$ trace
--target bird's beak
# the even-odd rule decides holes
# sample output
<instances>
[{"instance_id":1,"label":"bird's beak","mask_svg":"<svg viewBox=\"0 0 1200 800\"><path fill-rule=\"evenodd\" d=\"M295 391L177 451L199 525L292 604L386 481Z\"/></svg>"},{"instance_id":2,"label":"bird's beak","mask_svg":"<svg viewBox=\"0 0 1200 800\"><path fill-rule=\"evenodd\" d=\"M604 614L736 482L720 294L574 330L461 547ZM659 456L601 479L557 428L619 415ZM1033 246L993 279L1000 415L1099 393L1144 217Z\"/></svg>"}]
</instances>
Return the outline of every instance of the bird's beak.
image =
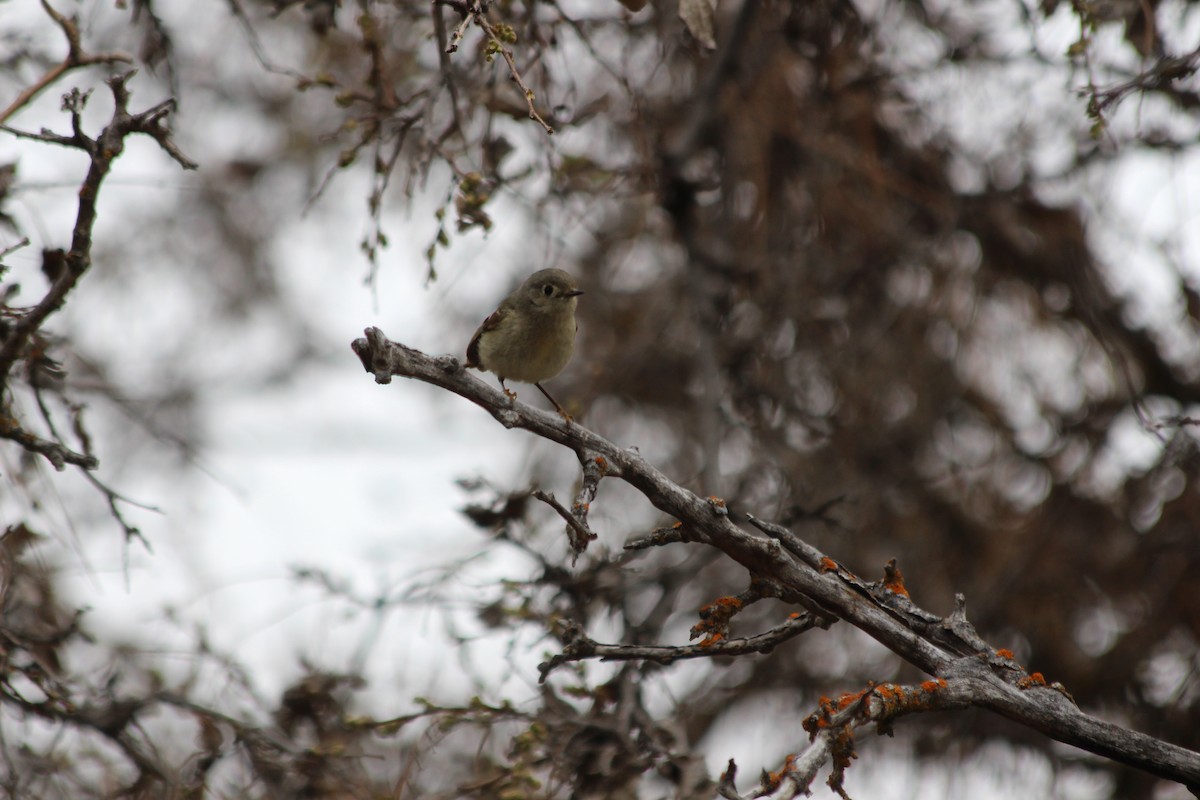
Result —
<instances>
[{"instance_id":1,"label":"bird's beak","mask_svg":"<svg viewBox=\"0 0 1200 800\"><path fill-rule=\"evenodd\" d=\"M576 289L566 292L565 292L563 296L568 298L583 295L585 291Z\"/></svg>"}]
</instances>

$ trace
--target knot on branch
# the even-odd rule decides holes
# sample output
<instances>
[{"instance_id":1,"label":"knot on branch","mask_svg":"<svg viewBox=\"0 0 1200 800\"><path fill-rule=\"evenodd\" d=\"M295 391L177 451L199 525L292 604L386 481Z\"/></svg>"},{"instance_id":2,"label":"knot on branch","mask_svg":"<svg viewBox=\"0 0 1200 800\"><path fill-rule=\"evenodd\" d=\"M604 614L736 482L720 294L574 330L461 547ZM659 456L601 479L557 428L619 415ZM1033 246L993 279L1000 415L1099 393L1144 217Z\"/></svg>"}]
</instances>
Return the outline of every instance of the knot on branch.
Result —
<instances>
[{"instance_id":1,"label":"knot on branch","mask_svg":"<svg viewBox=\"0 0 1200 800\"><path fill-rule=\"evenodd\" d=\"M351 347L362 363L365 371L373 374L377 384L390 384L393 373L392 344L386 337L381 330L375 327L369 327L364 330L365 338L356 339L351 343Z\"/></svg>"}]
</instances>

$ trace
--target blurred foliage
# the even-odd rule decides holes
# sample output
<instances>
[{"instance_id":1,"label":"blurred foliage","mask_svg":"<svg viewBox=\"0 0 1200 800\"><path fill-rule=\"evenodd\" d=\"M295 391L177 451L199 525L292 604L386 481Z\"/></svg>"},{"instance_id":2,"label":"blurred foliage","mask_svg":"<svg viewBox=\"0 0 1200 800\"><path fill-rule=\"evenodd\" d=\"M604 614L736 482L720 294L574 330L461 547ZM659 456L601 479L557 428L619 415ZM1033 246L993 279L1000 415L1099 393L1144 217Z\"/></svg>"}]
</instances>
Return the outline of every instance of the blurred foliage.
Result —
<instances>
[{"instance_id":1,"label":"blurred foliage","mask_svg":"<svg viewBox=\"0 0 1200 800\"><path fill-rule=\"evenodd\" d=\"M945 613L959 591L982 634L1071 691L1081 706L1182 746L1200 749L1200 588L1190 580L1200 556L1196 404L1200 397L1198 260L1181 238L1150 242L1130 232L1109 195L1127 164L1192 164L1200 130L1200 7L1194 2L891 4L719 2L712 50L672 3L235 1L182 12L140 0L116 5L83 3L82 47L89 53L133 52L145 71L133 86L177 95L176 140L204 166L194 190L121 221L129 239L96 243L111 281L149 256L181 265L170 276L207 301L211 325L241 325L266 308L287 324L293 355L262 381L276 380L321 350L286 294L287 267L271 254L274 234L341 181L366 177L362 248L370 281L390 245L385 210L426 191L439 198L435 239L402 244L427 258L430 279L451 268L456 236L526 224L583 282L581 353L559 384L587 425L670 458L659 465L697 492L781 522L865 575L898 558L916 602ZM0 541L0 699L4 714L41 721L41 741L2 741L3 785L12 796L619 797L711 794L701 749L734 710L766 692L811 709L818 695L911 675L871 649L832 662L827 650L864 645L815 631L769 655L713 665L676 703L650 703L645 689L670 668L632 663L597 681L585 667L549 682L536 708L467 700L454 708L426 703L408 717L348 712L349 698L371 695L358 678L312 671L273 701L255 697L254 680L196 639L196 651L253 701L236 714L191 698L189 685L164 686L145 655L105 649L54 595L54 576L25 554L34 533L15 520ZM703 552L584 559L574 571L536 554L523 495L500 495L468 512L497 541L529 552L543 569L479 603L485 626L562 633L565 623L607 623L625 643L668 643L707 602L745 586L744 570ZM3 394L4 425L89 454L81 398L100 395L189 457L204 445L194 415L206 385L190 368L203 341L162 342L163 380L132 387L83 337L56 333L53 316L19 355ZM936 762L1000 740L1065 765L1063 750L999 720L972 714L902 725L914 755ZM29 31L0 31L3 94L17 97L61 63L66 27L33 8ZM23 190L19 164L0 163L0 253L23 234L13 198ZM1151 797L1157 786L1143 774L1089 760L1113 797ZM29 311L0 263L0 340ZM57 94L119 67L116 61L72 65L43 88ZM224 48L193 39L186 17L203 14L222 36ZM769 623L777 608L738 615L735 635ZM32 460L46 454L14 433L3 446ZM308 574L331 595L345 594L335 579ZM0 136L24 129L18 106ZM1146 285L1172 287L1148 301ZM115 514L122 499L101 486Z\"/></svg>"}]
</instances>

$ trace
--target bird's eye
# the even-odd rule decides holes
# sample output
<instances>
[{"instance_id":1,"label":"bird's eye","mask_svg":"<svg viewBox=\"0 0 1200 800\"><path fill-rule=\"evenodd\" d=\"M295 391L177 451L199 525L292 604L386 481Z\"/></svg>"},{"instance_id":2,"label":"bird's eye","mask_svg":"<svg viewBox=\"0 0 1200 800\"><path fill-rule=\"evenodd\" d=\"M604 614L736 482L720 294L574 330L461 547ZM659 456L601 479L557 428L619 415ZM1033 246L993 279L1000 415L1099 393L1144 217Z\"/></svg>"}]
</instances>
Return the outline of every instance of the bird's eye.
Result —
<instances>
[{"instance_id":1,"label":"bird's eye","mask_svg":"<svg viewBox=\"0 0 1200 800\"><path fill-rule=\"evenodd\" d=\"M548 297L553 295L553 286L547 283L543 288L543 294Z\"/></svg>"}]
</instances>

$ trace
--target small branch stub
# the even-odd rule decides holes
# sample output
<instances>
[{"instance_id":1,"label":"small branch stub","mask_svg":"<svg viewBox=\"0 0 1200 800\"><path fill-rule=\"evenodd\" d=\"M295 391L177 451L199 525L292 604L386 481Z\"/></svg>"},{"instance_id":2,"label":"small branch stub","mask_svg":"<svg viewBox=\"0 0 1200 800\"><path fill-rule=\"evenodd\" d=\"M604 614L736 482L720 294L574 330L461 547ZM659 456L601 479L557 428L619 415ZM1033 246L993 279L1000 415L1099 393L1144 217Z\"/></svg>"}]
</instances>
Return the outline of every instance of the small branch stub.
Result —
<instances>
[{"instance_id":1,"label":"small branch stub","mask_svg":"<svg viewBox=\"0 0 1200 800\"><path fill-rule=\"evenodd\" d=\"M390 384L394 372L391 356L391 344L379 328L371 327L364 330L365 338L355 340L351 346L353 351L358 356L366 371L372 373L377 384Z\"/></svg>"},{"instance_id":2,"label":"small branch stub","mask_svg":"<svg viewBox=\"0 0 1200 800\"><path fill-rule=\"evenodd\" d=\"M573 561L582 553L586 551L588 544L599 537L588 527L585 516L578 515L562 506L553 495L536 488L530 493L533 497L553 508L566 523L566 531L573 555Z\"/></svg>"}]
</instances>

